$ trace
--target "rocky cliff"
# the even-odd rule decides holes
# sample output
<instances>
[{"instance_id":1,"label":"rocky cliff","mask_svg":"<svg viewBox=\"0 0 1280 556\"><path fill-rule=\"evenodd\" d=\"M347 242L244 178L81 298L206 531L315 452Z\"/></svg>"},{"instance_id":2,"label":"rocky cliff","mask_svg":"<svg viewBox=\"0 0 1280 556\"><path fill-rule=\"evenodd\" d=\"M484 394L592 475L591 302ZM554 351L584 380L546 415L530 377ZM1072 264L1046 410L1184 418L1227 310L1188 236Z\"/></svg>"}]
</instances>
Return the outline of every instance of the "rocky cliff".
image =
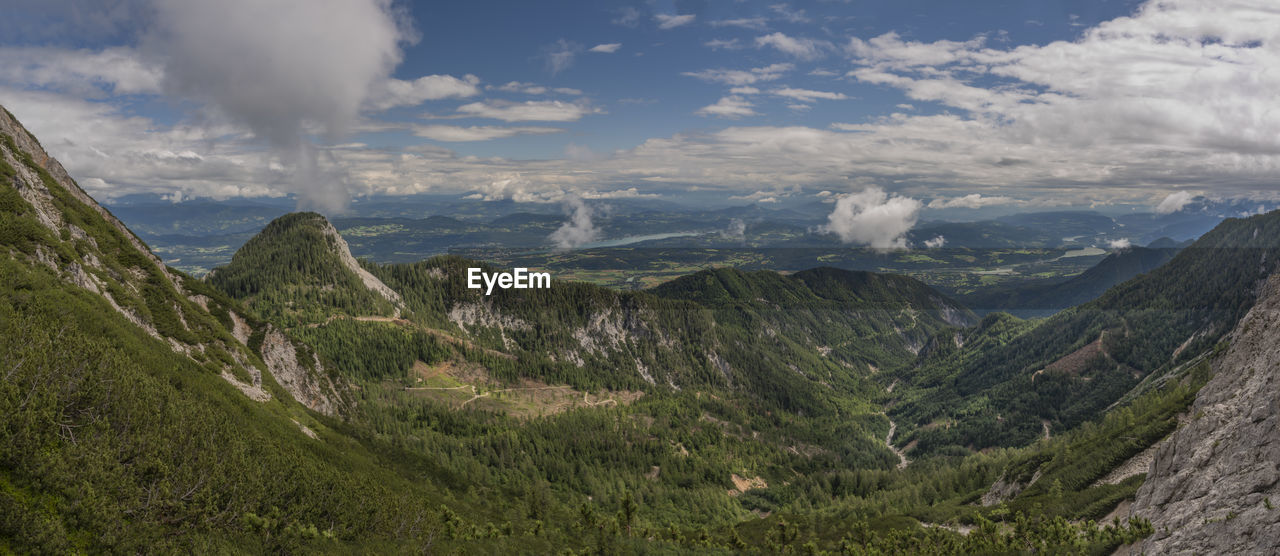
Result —
<instances>
[{"instance_id":1,"label":"rocky cliff","mask_svg":"<svg viewBox=\"0 0 1280 556\"><path fill-rule=\"evenodd\" d=\"M1214 363L1214 376L1200 391L1191 410L1191 420L1158 448L1146 481L1138 492L1130 513L1150 520L1156 532L1135 548L1146 554L1272 554L1280 552L1280 274L1273 274L1263 287L1257 303L1229 336L1229 349Z\"/></svg>"},{"instance_id":2,"label":"rocky cliff","mask_svg":"<svg viewBox=\"0 0 1280 556\"><path fill-rule=\"evenodd\" d=\"M78 186L68 173L7 110L0 109L0 255L7 254L30 265L43 267L67 285L101 297L115 311L154 338L225 379L254 400L265 402L272 398L262 376L265 370L290 396L314 410L333 415L346 403L326 371L311 352L276 329L263 330L264 342L250 342L253 329L241 315L245 310L233 301L185 275L167 267L128 228Z\"/></svg>"}]
</instances>

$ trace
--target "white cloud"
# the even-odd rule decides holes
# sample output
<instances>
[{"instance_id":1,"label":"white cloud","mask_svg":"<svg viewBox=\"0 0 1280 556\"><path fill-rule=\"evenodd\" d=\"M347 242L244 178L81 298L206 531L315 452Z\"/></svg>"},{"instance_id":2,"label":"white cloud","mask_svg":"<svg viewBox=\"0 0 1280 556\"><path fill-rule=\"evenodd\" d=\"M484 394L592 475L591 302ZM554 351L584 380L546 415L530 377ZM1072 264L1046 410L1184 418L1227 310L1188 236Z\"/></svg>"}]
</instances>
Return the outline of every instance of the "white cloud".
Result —
<instances>
[{"instance_id":1,"label":"white cloud","mask_svg":"<svg viewBox=\"0 0 1280 556\"><path fill-rule=\"evenodd\" d=\"M991 206L997 206L1018 203L1015 199L1005 196L983 196L982 194L974 193L959 197L949 198L938 198L934 199L928 203L927 208L932 209L963 208L976 209Z\"/></svg>"},{"instance_id":2,"label":"white cloud","mask_svg":"<svg viewBox=\"0 0 1280 556\"><path fill-rule=\"evenodd\" d=\"M729 199L737 201L742 200L763 203L773 203L778 202L780 198L787 198L799 192L799 188L795 186L789 187L782 187L776 186L771 188L758 190L748 194L730 196Z\"/></svg>"},{"instance_id":3,"label":"white cloud","mask_svg":"<svg viewBox=\"0 0 1280 556\"><path fill-rule=\"evenodd\" d=\"M560 249L572 249L599 239L600 232L594 225L592 220L593 212L591 208L585 204L581 198L571 197L566 200L566 209L570 214L570 219L548 237Z\"/></svg>"},{"instance_id":4,"label":"white cloud","mask_svg":"<svg viewBox=\"0 0 1280 556\"><path fill-rule=\"evenodd\" d=\"M1264 190L1267 177L1280 170L1280 112L1275 111L1280 75L1263 69L1280 66L1280 13L1259 3L1246 1L1168 0L1146 2L1132 13L1084 30L1076 40L1008 47L988 47L984 40L913 42L891 32L868 40L851 39L848 50L856 67L849 75L863 82L900 89L909 100L937 103L959 116L954 125L971 128L968 137L939 133L932 140L932 148L970 153L962 173L976 177L980 163L990 163L983 184L1016 184L1065 191L1088 185L1111 199L1145 197L1143 192L1185 184L1212 183L1217 190L1234 193ZM863 128L886 131L889 124L902 130L937 117L924 115L892 118Z\"/></svg>"},{"instance_id":5,"label":"white cloud","mask_svg":"<svg viewBox=\"0 0 1280 556\"><path fill-rule=\"evenodd\" d=\"M724 118L735 119L747 116L753 116L758 114L753 109L753 104L740 96L731 95L720 98L716 103L698 109L695 114L706 116L712 116Z\"/></svg>"},{"instance_id":6,"label":"white cloud","mask_svg":"<svg viewBox=\"0 0 1280 556\"><path fill-rule=\"evenodd\" d=\"M612 199L635 198L660 198L662 195L651 193L642 193L635 187L603 192L592 190L581 191L573 194L583 199Z\"/></svg>"},{"instance_id":7,"label":"white cloud","mask_svg":"<svg viewBox=\"0 0 1280 556\"><path fill-rule=\"evenodd\" d=\"M802 102L811 102L815 100L844 100L849 98L846 94L839 93L802 89L787 87L774 89L769 92L773 95L788 98Z\"/></svg>"},{"instance_id":8,"label":"white cloud","mask_svg":"<svg viewBox=\"0 0 1280 556\"><path fill-rule=\"evenodd\" d=\"M762 17L755 17L751 18L738 18L712 21L711 24L714 27L724 27L728 26L754 30L764 30L767 26L767 20Z\"/></svg>"},{"instance_id":9,"label":"white cloud","mask_svg":"<svg viewBox=\"0 0 1280 556\"><path fill-rule=\"evenodd\" d=\"M896 195L891 196L878 187L869 187L859 193L839 197L832 213L828 217L829 223L820 229L824 233L838 235L843 242L865 245L878 249L906 248L907 244L905 235L915 224L922 205L918 200Z\"/></svg>"},{"instance_id":10,"label":"white cloud","mask_svg":"<svg viewBox=\"0 0 1280 556\"><path fill-rule=\"evenodd\" d=\"M661 14L655 14L654 19L658 24L658 28L665 30L683 26L691 23L696 19L696 15L692 14L679 15Z\"/></svg>"},{"instance_id":11,"label":"white cloud","mask_svg":"<svg viewBox=\"0 0 1280 556\"><path fill-rule=\"evenodd\" d=\"M104 94L155 94L161 92L164 74L162 66L145 60L136 49L124 47L113 47L98 51L32 47L0 48L0 82L73 92L87 96L100 96Z\"/></svg>"},{"instance_id":12,"label":"white cloud","mask_svg":"<svg viewBox=\"0 0 1280 556\"><path fill-rule=\"evenodd\" d=\"M512 81L500 86L492 87L493 89L505 92L516 92L533 95L544 95L550 90L546 87L527 82Z\"/></svg>"},{"instance_id":13,"label":"white cloud","mask_svg":"<svg viewBox=\"0 0 1280 556\"><path fill-rule=\"evenodd\" d=\"M931 249L936 249L941 248L945 245L946 241L944 236L940 235L925 241L924 244L925 247Z\"/></svg>"},{"instance_id":14,"label":"white cloud","mask_svg":"<svg viewBox=\"0 0 1280 556\"><path fill-rule=\"evenodd\" d=\"M488 89L496 90L506 92L521 93L531 95L545 95L553 92L556 93L574 96L580 96L584 93L578 89L559 87L561 88L550 88L530 82L512 81L499 86L487 86Z\"/></svg>"},{"instance_id":15,"label":"white cloud","mask_svg":"<svg viewBox=\"0 0 1280 556\"><path fill-rule=\"evenodd\" d=\"M727 228L721 231L719 235L724 239L735 239L740 240L745 239L746 224L742 219L734 218L730 222Z\"/></svg>"},{"instance_id":16,"label":"white cloud","mask_svg":"<svg viewBox=\"0 0 1280 556\"><path fill-rule=\"evenodd\" d=\"M831 44L826 41L797 37L790 37L780 32L777 32L755 38L756 48L771 47L781 52L802 60L813 60L821 57L829 50L833 48Z\"/></svg>"},{"instance_id":17,"label":"white cloud","mask_svg":"<svg viewBox=\"0 0 1280 556\"><path fill-rule=\"evenodd\" d=\"M792 23L806 23L812 21L807 16L804 9L793 9L784 3L770 5L770 9L776 13L783 20Z\"/></svg>"},{"instance_id":18,"label":"white cloud","mask_svg":"<svg viewBox=\"0 0 1280 556\"><path fill-rule=\"evenodd\" d=\"M787 63L780 63L746 70L709 69L696 72L683 72L682 75L694 77L705 81L721 83L734 86L747 85L759 82L777 80L785 73L794 69L794 65Z\"/></svg>"},{"instance_id":19,"label":"white cloud","mask_svg":"<svg viewBox=\"0 0 1280 556\"><path fill-rule=\"evenodd\" d=\"M302 204L332 211L343 209L349 197L349 185L342 170L325 172L308 137L313 126L332 138L348 132L375 85L384 82L401 59L400 45L413 37L386 2L379 0L320 0L306 3L293 0L228 0L217 2L189 1L155 3L155 31L145 44L151 54L163 61L165 89L219 111L231 120L249 127L256 136L269 142L290 170L293 192L298 194Z\"/></svg>"},{"instance_id":20,"label":"white cloud","mask_svg":"<svg viewBox=\"0 0 1280 556\"><path fill-rule=\"evenodd\" d=\"M464 98L477 95L480 91L478 85L480 81L478 77L469 74L460 79L447 75L429 75L411 81L389 78L382 83L380 92L374 94L368 104L377 111L399 106L417 106L428 100L437 100L449 98Z\"/></svg>"},{"instance_id":21,"label":"white cloud","mask_svg":"<svg viewBox=\"0 0 1280 556\"><path fill-rule=\"evenodd\" d=\"M1130 248L1132 244L1129 238L1122 238L1120 239L1113 240L1108 243L1109 249L1116 250L1121 250Z\"/></svg>"},{"instance_id":22,"label":"white cloud","mask_svg":"<svg viewBox=\"0 0 1280 556\"><path fill-rule=\"evenodd\" d=\"M566 102L553 100L514 102L494 100L471 103L458 107L457 113L464 116L497 119L510 122L529 121L557 121L561 122L576 121L587 115L604 113L603 111L584 102Z\"/></svg>"},{"instance_id":23,"label":"white cloud","mask_svg":"<svg viewBox=\"0 0 1280 556\"><path fill-rule=\"evenodd\" d=\"M759 94L760 90L757 88L749 86L732 87L729 92L734 95L744 95Z\"/></svg>"},{"instance_id":24,"label":"white cloud","mask_svg":"<svg viewBox=\"0 0 1280 556\"><path fill-rule=\"evenodd\" d=\"M738 50L744 48L744 47L740 40L736 38L726 40L724 39L713 39L705 42L704 45L714 50Z\"/></svg>"},{"instance_id":25,"label":"white cloud","mask_svg":"<svg viewBox=\"0 0 1280 556\"><path fill-rule=\"evenodd\" d=\"M554 75L559 73L571 67L574 62L576 57L583 49L582 45L562 39L560 39L555 43L543 48L543 57L545 58L547 70Z\"/></svg>"},{"instance_id":26,"label":"white cloud","mask_svg":"<svg viewBox=\"0 0 1280 556\"><path fill-rule=\"evenodd\" d=\"M618 9L618 17L611 20L612 23L627 27L635 27L639 22L642 14L637 8L629 6Z\"/></svg>"},{"instance_id":27,"label":"white cloud","mask_svg":"<svg viewBox=\"0 0 1280 556\"><path fill-rule=\"evenodd\" d=\"M598 44L589 49L589 52L600 53L613 53L618 51L622 45L621 43L605 43L603 44Z\"/></svg>"},{"instance_id":28,"label":"white cloud","mask_svg":"<svg viewBox=\"0 0 1280 556\"><path fill-rule=\"evenodd\" d=\"M492 126L474 126L468 127L444 125L421 125L412 127L413 135L444 142L461 142L482 141L501 138L505 138L525 134L549 134L563 132L563 129L548 127L514 127Z\"/></svg>"},{"instance_id":29,"label":"white cloud","mask_svg":"<svg viewBox=\"0 0 1280 556\"><path fill-rule=\"evenodd\" d=\"M1166 196L1154 209L1157 214L1166 215L1181 211L1182 209L1194 199L1195 195L1186 191L1177 191Z\"/></svg>"},{"instance_id":30,"label":"white cloud","mask_svg":"<svg viewBox=\"0 0 1280 556\"><path fill-rule=\"evenodd\" d=\"M139 42L135 69L46 57L43 67L0 64L0 101L18 116L95 196L148 192L191 196L278 195L302 190L312 174L338 194L489 191L490 184L520 175L504 197L546 201L570 191L609 190L649 184L679 184L740 194L782 183L854 191L869 182L883 184L900 196L948 201L976 194L986 203L1015 187L1026 206L1079 205L1081 199L1146 203L1158 208L1167 192L1211 188L1214 196L1251 198L1275 191L1275 176L1280 174L1280 74L1269 69L1280 66L1280 15L1247 3L1164 0L1082 32L1076 40L1008 47L979 40L915 42L890 34L850 43L851 78L901 92L902 101L922 109L818 129L801 126L739 126L654 137L633 148L582 159L520 160L459 155L437 145L415 145L398 150L343 143L309 153L279 146L316 133L337 137L345 130L384 130L398 125L367 120L379 87L388 79L399 29L373 25L371 35L383 49L358 45L357 52L330 51L329 37L321 33L323 45L274 37L248 37L250 56L283 48L281 76L266 62L248 64L250 74L264 67L259 95L197 86L199 79L173 82L164 49L150 42ZM601 111L586 102L522 103L486 99L445 117L495 118L507 121L573 121ZM131 99L111 98L123 90L150 91L158 70L161 90L175 95L174 106L196 106L191 120L163 121L141 117ZM717 69L686 74L728 87L765 87L794 69L790 64L738 70ZM40 63L41 56L12 54L12 48L0 48L0 59ZM207 53L225 58L236 46L213 42ZM301 17L307 29L322 27L328 16ZM335 88L310 86L311 78L342 80ZM279 135L269 151L252 140ZM254 79L224 79L224 70L217 79L242 86ZM186 57L198 56L189 45L178 50ZM205 44L200 36L181 36L192 44Z\"/></svg>"}]
</instances>

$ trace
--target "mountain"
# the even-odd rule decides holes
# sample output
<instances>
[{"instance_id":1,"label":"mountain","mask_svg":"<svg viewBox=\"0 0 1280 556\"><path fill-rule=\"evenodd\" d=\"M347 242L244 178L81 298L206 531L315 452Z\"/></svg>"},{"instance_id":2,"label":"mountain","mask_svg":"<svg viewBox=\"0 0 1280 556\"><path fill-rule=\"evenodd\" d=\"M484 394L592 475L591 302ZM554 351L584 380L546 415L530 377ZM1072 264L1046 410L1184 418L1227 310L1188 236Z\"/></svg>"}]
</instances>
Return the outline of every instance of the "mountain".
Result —
<instances>
[{"instance_id":1,"label":"mountain","mask_svg":"<svg viewBox=\"0 0 1280 556\"><path fill-rule=\"evenodd\" d=\"M1144 553L1240 553L1273 551L1280 546L1280 520L1276 520L1276 503L1280 501L1280 476L1275 465L1280 459L1280 411L1277 407L1277 386L1280 380L1280 277L1273 274L1262 288L1258 301L1224 341L1228 347L1213 363L1213 376L1203 387L1184 418L1185 425L1153 449L1147 477L1128 513L1150 520L1156 532L1134 548Z\"/></svg>"},{"instance_id":2,"label":"mountain","mask_svg":"<svg viewBox=\"0 0 1280 556\"><path fill-rule=\"evenodd\" d=\"M727 268L698 272L648 292L619 292L594 285L556 281L548 290L499 290L490 295L466 287L467 268L498 269L457 257L437 257L416 263L359 266L332 227L320 215L301 213L277 218L237 253L230 265L212 271L206 280L283 328L311 327L298 333L313 338L327 329L351 323L332 323L334 317L399 319L439 335L445 335L510 358L514 363L488 360L489 372L567 384L579 388L635 389L701 387L729 388L754 393L766 402L793 410L832 411L822 386L805 378L801 365L843 384L843 389L860 389L847 369L885 368L910 360L937 330L977 321L966 309L913 278L823 268L787 276L765 271L749 273Z\"/></svg>"},{"instance_id":3,"label":"mountain","mask_svg":"<svg viewBox=\"0 0 1280 556\"><path fill-rule=\"evenodd\" d=\"M1111 287L1154 269L1171 259L1178 252L1178 248L1131 247L1109 254L1101 261L1081 274L1061 282L1048 284L1037 282L1006 287L981 290L968 295L959 296L959 300L983 314L995 311L1003 311L1023 317L1043 316L1096 299Z\"/></svg>"},{"instance_id":4,"label":"mountain","mask_svg":"<svg viewBox=\"0 0 1280 556\"><path fill-rule=\"evenodd\" d=\"M1037 324L1021 322L990 314L976 330L957 335L955 343L927 353L913 370L900 374L912 394L890 413L907 423L904 439L918 441L921 452L948 446L982 447L1030 441L1040 434L1044 420L1056 427L1071 428L1094 417L1140 383L1155 381L1214 347L1253 305L1262 280L1275 271L1280 253L1280 211L1241 219L1227 219L1160 267L1118 285L1091 302L1066 310ZM937 426L959 420L958 426ZM981 400L980 406L965 400Z\"/></svg>"},{"instance_id":5,"label":"mountain","mask_svg":"<svg viewBox=\"0 0 1280 556\"><path fill-rule=\"evenodd\" d=\"M321 215L297 212L274 220L205 281L166 267L108 211L93 201L6 111L0 115L0 441L0 552L545 553L1107 553L1124 544L1158 552L1250 550L1274 546L1274 349L1280 213L1226 221L1164 265L1113 287L1096 300L1038 322L996 313L982 319L914 278L823 268L787 273L716 268L693 273L645 292L626 292L555 279L548 289L479 291L466 287L469 268L500 269L454 256L383 266L354 260L342 235ZM1214 479L1212 488L1186 471L1195 466Z\"/></svg>"},{"instance_id":6,"label":"mountain","mask_svg":"<svg viewBox=\"0 0 1280 556\"><path fill-rule=\"evenodd\" d=\"M441 499L431 486L419 484L396 471L404 456L387 447L371 449L342 431L338 418L354 409L346 383L332 376L309 348L207 284L166 267L120 221L90 198L7 111L0 110L0 280L0 413L0 444L0 552L160 552L295 551L304 543L324 542L332 550L369 536L410 541L425 531L405 527L405 520L438 514Z\"/></svg>"},{"instance_id":7,"label":"mountain","mask_svg":"<svg viewBox=\"0 0 1280 556\"><path fill-rule=\"evenodd\" d=\"M291 327L300 324L317 323L334 314L398 316L403 303L399 296L364 269L351 255L345 240L323 216L315 213L293 213L275 219L237 251L229 265L212 270L205 280L215 287L243 301L259 315L282 326Z\"/></svg>"}]
</instances>

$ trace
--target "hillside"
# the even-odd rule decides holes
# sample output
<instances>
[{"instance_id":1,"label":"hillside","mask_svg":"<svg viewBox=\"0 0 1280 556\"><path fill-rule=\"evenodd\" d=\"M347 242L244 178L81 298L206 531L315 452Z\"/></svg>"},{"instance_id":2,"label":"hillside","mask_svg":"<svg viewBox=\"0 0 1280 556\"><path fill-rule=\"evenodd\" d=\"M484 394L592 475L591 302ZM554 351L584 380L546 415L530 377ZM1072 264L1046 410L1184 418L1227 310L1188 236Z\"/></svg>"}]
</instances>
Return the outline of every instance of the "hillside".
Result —
<instances>
[{"instance_id":1,"label":"hillside","mask_svg":"<svg viewBox=\"0 0 1280 556\"><path fill-rule=\"evenodd\" d=\"M422 552L544 553L565 548L598 553L845 550L973 552L1103 550L1150 533L1144 521L1103 527L1090 523L1138 488L1139 478L1098 485L1092 481L1169 431L1201 380L1195 371L1176 372L1091 425L1021 449L911 462L890 448L900 440L882 402L918 386L883 382L956 349L1023 331L1024 323L991 316L974 329L969 311L913 279L823 268L788 275L720 269L698 272L645 294L558 281L548 290L503 291L487 297L465 287L465 269L478 263L447 256L407 265L363 265L351 258L341 237L318 214L286 214L245 245L230 265L203 282L163 266L132 233L88 197L6 112L0 118L0 270L6 278L0 289L1 442L12 448L0 455L0 552ZM986 493L1006 502L998 507L977 505ZM949 529L972 526L984 532L967 536Z\"/></svg>"},{"instance_id":2,"label":"hillside","mask_svg":"<svg viewBox=\"0 0 1280 556\"><path fill-rule=\"evenodd\" d=\"M1003 311L1023 317L1042 316L1092 301L1114 286L1141 274L1149 272L1173 258L1178 252L1178 248L1132 247L1108 255L1100 262L1079 275L1057 283L1033 283L1008 287L998 287L958 297L959 301L983 314L996 311Z\"/></svg>"},{"instance_id":3,"label":"hillside","mask_svg":"<svg viewBox=\"0 0 1280 556\"><path fill-rule=\"evenodd\" d=\"M369 265L365 283L357 281L348 251L322 216L302 213L278 218L242 248L229 266L216 269L206 281L253 307L263 307L262 316L284 327L309 326L299 333L314 339L330 328L352 324L331 322L334 317L399 319L443 336L460 338L493 354L485 358L488 373L508 381L523 377L586 389L637 390L713 387L748 392L771 406L822 413L834 410L829 383L840 383L839 393L865 399L867 385L854 377L871 369L894 367L911 360L938 330L977 321L966 309L912 278L818 268L791 276L726 269L699 272L647 292L619 292L594 285L557 281L549 290L505 290L489 296L465 287L466 268L489 266L455 257L438 257L414 264ZM393 376L404 376L413 361L405 359Z\"/></svg>"},{"instance_id":4,"label":"hillside","mask_svg":"<svg viewBox=\"0 0 1280 556\"><path fill-rule=\"evenodd\" d=\"M1214 377L1201 389L1188 414L1187 424L1154 450L1147 480L1138 492L1129 513L1150 520L1157 532L1134 548L1146 553L1192 552L1199 553L1241 553L1280 548L1280 522L1275 502L1280 501L1280 482L1275 463L1280 460L1280 412L1276 404L1280 357L1280 276L1272 275L1266 282L1258 301L1226 340L1230 347L1213 363Z\"/></svg>"},{"instance_id":5,"label":"hillside","mask_svg":"<svg viewBox=\"0 0 1280 556\"><path fill-rule=\"evenodd\" d=\"M1280 211L1243 219L1228 219L1159 268L1113 287L1096 300L1064 311L1040 323L1021 323L992 315L974 332L956 338L964 347L946 345L919 361L916 368L899 376L908 384L892 413L914 427L903 438L918 441L918 449L926 452L952 446L983 447L1030 441L1041 434L1046 420L1051 428L1071 428L1096 416L1139 384L1158 381L1169 371L1213 348L1252 306L1262 280L1274 271L1280 254Z\"/></svg>"},{"instance_id":6,"label":"hillside","mask_svg":"<svg viewBox=\"0 0 1280 556\"><path fill-rule=\"evenodd\" d=\"M7 447L0 456L0 552L122 552L289 551L304 543L325 542L332 549L371 535L406 542L425 532L404 523L438 514L438 494L397 474L392 452L370 450L344 433L333 418L352 410L344 382L330 377L309 348L205 284L163 266L128 229L84 193L7 111L0 111L0 275L0 367L5 371L0 386L0 441Z\"/></svg>"}]
</instances>

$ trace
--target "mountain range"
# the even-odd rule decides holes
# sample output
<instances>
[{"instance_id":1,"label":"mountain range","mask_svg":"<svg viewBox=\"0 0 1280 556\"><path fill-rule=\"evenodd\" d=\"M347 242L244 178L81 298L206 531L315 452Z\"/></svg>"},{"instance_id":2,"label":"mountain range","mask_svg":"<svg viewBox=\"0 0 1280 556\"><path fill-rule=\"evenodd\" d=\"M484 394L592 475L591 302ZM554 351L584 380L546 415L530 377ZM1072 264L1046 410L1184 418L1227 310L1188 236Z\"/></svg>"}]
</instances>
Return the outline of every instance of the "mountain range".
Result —
<instances>
[{"instance_id":1,"label":"mountain range","mask_svg":"<svg viewBox=\"0 0 1280 556\"><path fill-rule=\"evenodd\" d=\"M1280 502L1275 453L1275 315L1280 212L1226 220L1180 250L1131 248L1054 287L1007 293L1065 310L1029 321L1003 312L978 315L939 290L909 276L824 267L793 272L707 268L638 292L554 278L550 288L483 292L466 287L468 268L503 269L449 254L412 262L357 261L339 228L315 212L274 216L225 263L199 279L167 266L111 212L96 203L7 111L0 111L0 373L0 550L20 552L707 552L990 553L994 552L1243 551L1280 545L1273 501ZM507 216L504 225L544 225L539 218ZM246 233L268 214L247 214Z\"/></svg>"}]
</instances>

